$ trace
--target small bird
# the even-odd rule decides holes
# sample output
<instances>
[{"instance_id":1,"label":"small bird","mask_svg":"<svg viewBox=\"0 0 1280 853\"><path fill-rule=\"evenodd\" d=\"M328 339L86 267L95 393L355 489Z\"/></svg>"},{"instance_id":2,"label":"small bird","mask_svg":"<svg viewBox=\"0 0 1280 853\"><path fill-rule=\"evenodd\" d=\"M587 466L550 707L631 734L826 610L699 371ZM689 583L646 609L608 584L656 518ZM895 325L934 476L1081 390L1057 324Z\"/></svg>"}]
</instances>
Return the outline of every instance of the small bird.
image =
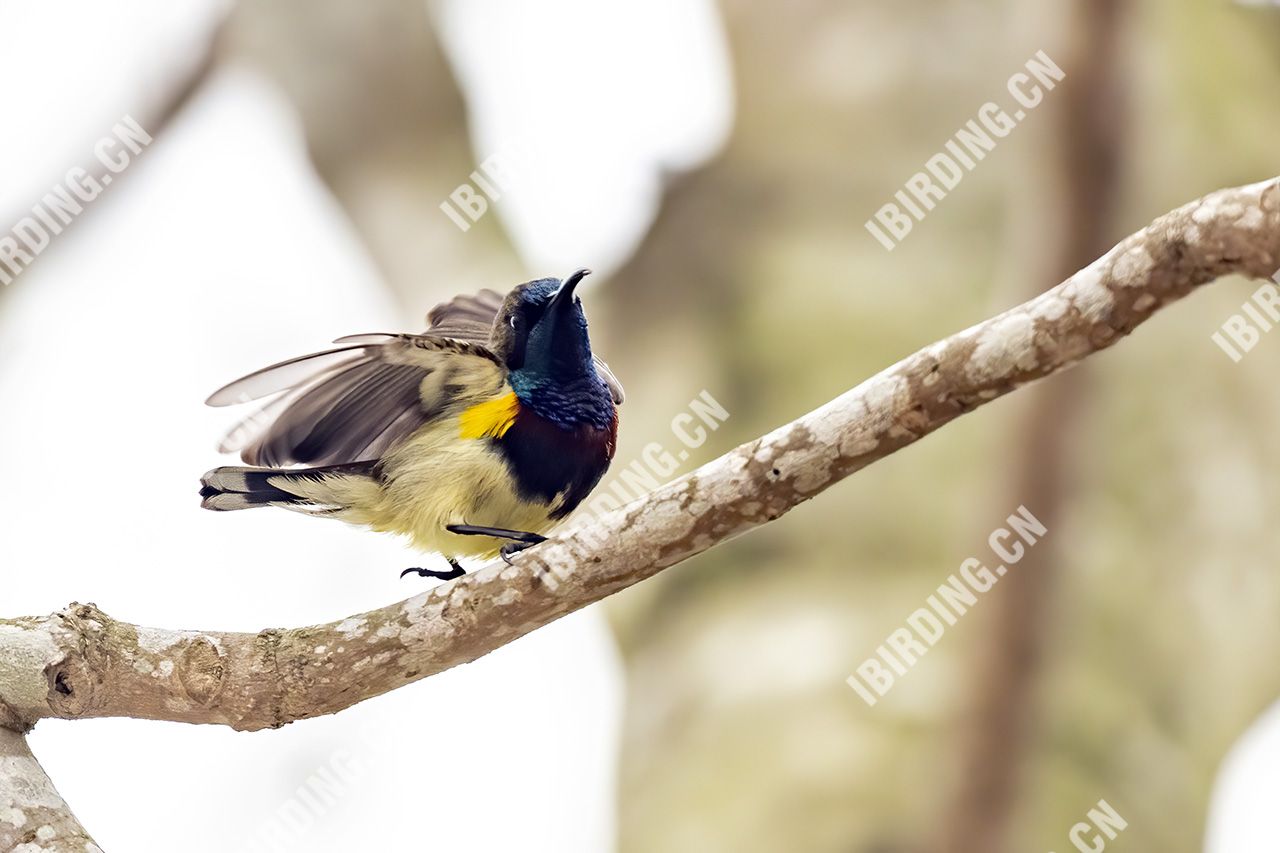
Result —
<instances>
[{"instance_id":1,"label":"small bird","mask_svg":"<svg viewBox=\"0 0 1280 853\"><path fill-rule=\"evenodd\" d=\"M219 467L202 477L202 507L222 511L274 506L408 536L416 547L446 556L448 572L414 568L401 573L448 580L464 574L458 557L504 557L545 539L543 534L574 510L601 480L615 453L622 387L604 362L592 354L585 315L574 289L590 271L582 268L563 281L546 277L519 285L504 297L493 290L456 298L431 310L423 334L353 335L336 340L337 348L281 362L250 374L214 392L206 404L222 406L273 396L269 403L230 432L218 449L240 452L246 467Z\"/></svg>"}]
</instances>

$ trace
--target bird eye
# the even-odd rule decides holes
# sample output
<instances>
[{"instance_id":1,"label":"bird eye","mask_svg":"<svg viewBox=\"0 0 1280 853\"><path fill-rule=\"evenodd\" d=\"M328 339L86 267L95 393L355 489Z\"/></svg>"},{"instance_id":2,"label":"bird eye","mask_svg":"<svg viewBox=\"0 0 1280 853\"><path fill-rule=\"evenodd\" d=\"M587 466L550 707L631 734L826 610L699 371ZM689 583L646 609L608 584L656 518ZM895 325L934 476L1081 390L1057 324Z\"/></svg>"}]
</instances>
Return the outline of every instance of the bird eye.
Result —
<instances>
[{"instance_id":1,"label":"bird eye","mask_svg":"<svg viewBox=\"0 0 1280 853\"><path fill-rule=\"evenodd\" d=\"M518 315L512 314L509 319L509 325L513 330L517 330L519 326L519 321Z\"/></svg>"}]
</instances>

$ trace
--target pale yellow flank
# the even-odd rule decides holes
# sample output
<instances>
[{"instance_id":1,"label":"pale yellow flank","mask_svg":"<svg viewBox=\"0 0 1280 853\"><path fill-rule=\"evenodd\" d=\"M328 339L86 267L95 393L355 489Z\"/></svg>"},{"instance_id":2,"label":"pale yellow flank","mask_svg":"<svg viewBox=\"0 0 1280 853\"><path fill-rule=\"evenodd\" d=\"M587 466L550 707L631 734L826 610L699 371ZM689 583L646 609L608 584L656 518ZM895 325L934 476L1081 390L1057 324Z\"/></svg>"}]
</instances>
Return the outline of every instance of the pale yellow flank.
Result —
<instances>
[{"instance_id":1,"label":"pale yellow flank","mask_svg":"<svg viewBox=\"0 0 1280 853\"><path fill-rule=\"evenodd\" d=\"M449 524L470 524L545 533L555 524L548 516L562 503L562 495L548 505L522 500L513 490L507 463L487 438L503 435L510 427L517 411L514 393L504 383L495 397L466 405L425 425L383 460L384 477L380 481L361 476L329 475L315 481L278 478L278 486L319 504L313 507L285 507L305 512L324 512L325 516L411 537L414 547L456 557L493 556L505 541L483 536L459 536L444 529ZM325 513L326 508L341 508Z\"/></svg>"}]
</instances>

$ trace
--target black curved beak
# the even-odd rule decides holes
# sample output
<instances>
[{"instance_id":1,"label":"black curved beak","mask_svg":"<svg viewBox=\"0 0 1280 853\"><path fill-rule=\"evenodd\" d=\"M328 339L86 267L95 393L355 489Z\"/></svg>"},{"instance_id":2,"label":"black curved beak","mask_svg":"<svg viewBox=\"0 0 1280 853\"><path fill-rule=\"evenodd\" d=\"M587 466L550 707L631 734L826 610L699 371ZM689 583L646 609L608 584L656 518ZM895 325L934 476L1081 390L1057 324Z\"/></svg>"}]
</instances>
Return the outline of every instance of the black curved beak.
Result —
<instances>
[{"instance_id":1,"label":"black curved beak","mask_svg":"<svg viewBox=\"0 0 1280 853\"><path fill-rule=\"evenodd\" d=\"M583 268L575 271L563 281L561 287L556 293L551 302L550 311L557 314L567 312L573 304L575 288L581 280L591 273L590 269Z\"/></svg>"}]
</instances>

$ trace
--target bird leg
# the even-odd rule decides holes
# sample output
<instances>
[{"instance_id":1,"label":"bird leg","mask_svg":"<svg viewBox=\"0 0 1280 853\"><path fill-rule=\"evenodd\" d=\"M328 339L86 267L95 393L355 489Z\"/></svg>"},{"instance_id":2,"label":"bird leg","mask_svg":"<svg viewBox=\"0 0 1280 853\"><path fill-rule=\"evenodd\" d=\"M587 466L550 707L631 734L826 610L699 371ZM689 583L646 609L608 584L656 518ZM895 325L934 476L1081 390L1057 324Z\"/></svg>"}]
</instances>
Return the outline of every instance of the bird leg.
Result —
<instances>
[{"instance_id":1,"label":"bird leg","mask_svg":"<svg viewBox=\"0 0 1280 853\"><path fill-rule=\"evenodd\" d=\"M546 537L536 533L502 528L460 524L446 525L447 531L460 535L481 535L512 540L502 546L499 552L505 563L512 564L510 556L531 546L546 541Z\"/></svg>"},{"instance_id":2,"label":"bird leg","mask_svg":"<svg viewBox=\"0 0 1280 853\"><path fill-rule=\"evenodd\" d=\"M448 572L418 568L411 568L404 570L401 574L402 579L407 575L411 573L416 573L421 577L431 577L443 580L451 580L465 574L465 571L456 559L452 557L445 557L451 567Z\"/></svg>"},{"instance_id":3,"label":"bird leg","mask_svg":"<svg viewBox=\"0 0 1280 853\"><path fill-rule=\"evenodd\" d=\"M533 545L546 541L546 537L536 533L502 528L460 524L451 524L446 526L446 530L459 535L480 535L506 539L527 545Z\"/></svg>"}]
</instances>

